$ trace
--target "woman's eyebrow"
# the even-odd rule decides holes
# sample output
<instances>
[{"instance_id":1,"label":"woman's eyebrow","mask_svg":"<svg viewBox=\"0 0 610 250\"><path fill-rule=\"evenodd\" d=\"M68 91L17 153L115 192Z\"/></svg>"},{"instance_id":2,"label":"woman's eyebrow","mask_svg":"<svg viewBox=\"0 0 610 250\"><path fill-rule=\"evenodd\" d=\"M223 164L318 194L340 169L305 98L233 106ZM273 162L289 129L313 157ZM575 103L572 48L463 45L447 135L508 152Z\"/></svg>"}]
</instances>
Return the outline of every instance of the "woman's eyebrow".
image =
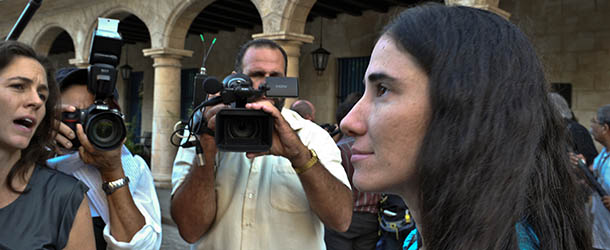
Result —
<instances>
[{"instance_id":1,"label":"woman's eyebrow","mask_svg":"<svg viewBox=\"0 0 610 250\"><path fill-rule=\"evenodd\" d=\"M33 80L26 77L18 76L13 77L7 78L7 80L18 80L23 81L29 83L33 83Z\"/></svg>"},{"instance_id":2,"label":"woman's eyebrow","mask_svg":"<svg viewBox=\"0 0 610 250\"><path fill-rule=\"evenodd\" d=\"M384 80L387 81L393 81L397 80L393 77L392 77L385 73L381 72L377 73L372 73L368 75L368 81L373 82Z\"/></svg>"}]
</instances>

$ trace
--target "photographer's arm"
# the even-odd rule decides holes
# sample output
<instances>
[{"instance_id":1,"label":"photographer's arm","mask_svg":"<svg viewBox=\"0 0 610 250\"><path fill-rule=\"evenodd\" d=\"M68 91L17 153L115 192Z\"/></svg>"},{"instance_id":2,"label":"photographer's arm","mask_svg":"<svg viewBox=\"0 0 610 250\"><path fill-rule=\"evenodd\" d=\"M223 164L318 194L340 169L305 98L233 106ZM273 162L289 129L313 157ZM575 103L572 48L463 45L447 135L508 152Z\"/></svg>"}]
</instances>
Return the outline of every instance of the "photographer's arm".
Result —
<instances>
[{"instance_id":1,"label":"photographer's arm","mask_svg":"<svg viewBox=\"0 0 610 250\"><path fill-rule=\"evenodd\" d=\"M317 161L314 165L309 168L299 175L299 177L304 189L311 208L315 212L325 225L337 231L345 232L351 223L352 209L353 204L351 190L343 183L333 176L321 162ZM273 144L269 153L286 157L291 161L293 167L297 168L305 166L313 157L310 152L280 113L274 106L267 102L259 102L246 104L246 108L263 110L271 115L275 118ZM247 153L249 159L266 153ZM330 138L327 138L329 142L334 144ZM339 166L342 171L342 166Z\"/></svg>"},{"instance_id":2,"label":"photographer's arm","mask_svg":"<svg viewBox=\"0 0 610 250\"><path fill-rule=\"evenodd\" d=\"M107 197L110 220L110 230L111 234L117 241L124 242L130 242L132 238L145 224L145 218L136 206L129 189L127 185L118 189ZM122 166L121 159L121 147L110 151L103 151L97 150L91 145L84 132L81 124L77 124L77 135L82 145L79 149L80 158L87 164L97 167L102 177L102 181L113 181L125 177Z\"/></svg>"},{"instance_id":3,"label":"photographer's arm","mask_svg":"<svg viewBox=\"0 0 610 250\"><path fill-rule=\"evenodd\" d=\"M171 204L171 214L178 227L180 233L183 239L190 243L193 243L200 239L210 228L214 220L216 212L216 196L214 188L215 179L214 174L215 150L214 137L210 136L206 134L200 137L202 147L204 148L204 154L205 162L204 166L200 166L196 156L193 160L193 164L188 175L177 189L172 197Z\"/></svg>"},{"instance_id":4,"label":"photographer's arm","mask_svg":"<svg viewBox=\"0 0 610 250\"><path fill-rule=\"evenodd\" d=\"M310 205L313 210L328 227L340 232L347 231L351 222L352 210L353 203L351 190L336 178L319 161L298 176L302 184L308 199ZM304 166L312 157L308 149L303 145L304 148L300 150L297 157L292 158L291 161L294 167Z\"/></svg>"},{"instance_id":5,"label":"photographer's arm","mask_svg":"<svg viewBox=\"0 0 610 250\"><path fill-rule=\"evenodd\" d=\"M176 190L172 197L171 206L171 214L178 227L180 233L183 239L190 243L194 243L198 240L209 230L213 223L215 218L217 205L216 200L214 168L215 170L215 158L217 150L213 135L204 134L199 137L204 156L204 166L199 165L197 156L194 157L192 167L182 183ZM215 106L206 108L205 117L208 127L213 131L215 128L215 114L226 106L221 103Z\"/></svg>"}]
</instances>

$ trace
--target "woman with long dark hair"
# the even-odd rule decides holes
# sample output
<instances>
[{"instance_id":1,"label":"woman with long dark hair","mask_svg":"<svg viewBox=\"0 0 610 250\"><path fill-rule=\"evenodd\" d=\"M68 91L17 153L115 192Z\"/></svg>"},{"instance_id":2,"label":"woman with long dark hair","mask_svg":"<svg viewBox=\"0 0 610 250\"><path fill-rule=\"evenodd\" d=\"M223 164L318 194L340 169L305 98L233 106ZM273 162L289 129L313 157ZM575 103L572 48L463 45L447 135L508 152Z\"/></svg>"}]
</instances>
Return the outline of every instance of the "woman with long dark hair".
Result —
<instances>
[{"instance_id":1,"label":"woman with long dark hair","mask_svg":"<svg viewBox=\"0 0 610 250\"><path fill-rule=\"evenodd\" d=\"M359 190L398 193L407 204L418 228L405 241L406 249L547 249L551 250L574 249L591 249L591 241L585 213L573 178L570 173L563 123L547 98L547 87L542 66L526 36L513 24L490 12L472 8L430 4L408 9L387 26L374 48L365 77L365 94L342 122L342 130L356 139L351 160L355 167L354 184Z\"/></svg>"},{"instance_id":2,"label":"woman with long dark hair","mask_svg":"<svg viewBox=\"0 0 610 250\"><path fill-rule=\"evenodd\" d=\"M2 164L0 168L0 224L3 228L0 232L0 249L93 249L93 236L87 201L84 197L87 187L74 178L45 167L45 162L49 155L52 146L59 93L57 86L45 60L39 56L27 45L13 41L0 41L0 160Z\"/></svg>"}]
</instances>

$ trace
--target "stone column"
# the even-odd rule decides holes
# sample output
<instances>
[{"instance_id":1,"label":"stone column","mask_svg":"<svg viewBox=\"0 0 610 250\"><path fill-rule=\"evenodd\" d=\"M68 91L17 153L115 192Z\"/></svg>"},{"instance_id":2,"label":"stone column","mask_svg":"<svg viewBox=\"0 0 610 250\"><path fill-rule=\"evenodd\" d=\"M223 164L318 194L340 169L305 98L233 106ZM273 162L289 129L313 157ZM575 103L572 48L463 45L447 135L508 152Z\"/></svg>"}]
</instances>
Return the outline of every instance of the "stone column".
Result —
<instances>
[{"instance_id":1,"label":"stone column","mask_svg":"<svg viewBox=\"0 0 610 250\"><path fill-rule=\"evenodd\" d=\"M90 65L89 64L88 60L77 58L71 58L73 59L69 59L69 64L71 64L78 68L86 68Z\"/></svg>"},{"instance_id":2,"label":"stone column","mask_svg":"<svg viewBox=\"0 0 610 250\"><path fill-rule=\"evenodd\" d=\"M445 0L446 5L459 5L472 7L486 10L497 14L503 17L508 20L509 19L511 14L499 8L499 1L501 0Z\"/></svg>"},{"instance_id":3,"label":"stone column","mask_svg":"<svg viewBox=\"0 0 610 250\"><path fill-rule=\"evenodd\" d=\"M170 143L170 137L173 131L173 127L176 122L180 120L181 78L181 65L180 60L184 57L191 57L193 51L184 50L169 48L152 48L143 50L144 56L151 56L154 61L154 88L153 111L153 126L151 158L151 167L156 187L171 187L171 178L173 162L177 148Z\"/></svg>"},{"instance_id":4,"label":"stone column","mask_svg":"<svg viewBox=\"0 0 610 250\"><path fill-rule=\"evenodd\" d=\"M252 35L253 39L263 39L261 38L272 40L276 42L286 51L288 59L287 66L287 72L286 76L291 77L299 77L299 65L300 49L302 44L307 43L312 43L314 38L310 35L292 33L280 32L282 33L264 34L266 33L256 34ZM284 107L290 107L290 105L296 101L296 98L287 98Z\"/></svg>"}]
</instances>

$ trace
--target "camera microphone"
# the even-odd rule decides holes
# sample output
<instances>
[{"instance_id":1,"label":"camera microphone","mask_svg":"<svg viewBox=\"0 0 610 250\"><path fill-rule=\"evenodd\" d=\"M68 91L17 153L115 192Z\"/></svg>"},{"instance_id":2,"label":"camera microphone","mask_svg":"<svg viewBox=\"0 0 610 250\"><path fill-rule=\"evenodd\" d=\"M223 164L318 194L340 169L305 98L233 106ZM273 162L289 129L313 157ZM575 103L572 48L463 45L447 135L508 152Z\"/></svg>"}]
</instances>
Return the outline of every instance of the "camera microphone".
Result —
<instances>
[{"instance_id":1,"label":"camera microphone","mask_svg":"<svg viewBox=\"0 0 610 250\"><path fill-rule=\"evenodd\" d=\"M223 89L223 84L215 77L209 77L203 82L203 86L204 90L207 94L215 94L219 92Z\"/></svg>"}]
</instances>

